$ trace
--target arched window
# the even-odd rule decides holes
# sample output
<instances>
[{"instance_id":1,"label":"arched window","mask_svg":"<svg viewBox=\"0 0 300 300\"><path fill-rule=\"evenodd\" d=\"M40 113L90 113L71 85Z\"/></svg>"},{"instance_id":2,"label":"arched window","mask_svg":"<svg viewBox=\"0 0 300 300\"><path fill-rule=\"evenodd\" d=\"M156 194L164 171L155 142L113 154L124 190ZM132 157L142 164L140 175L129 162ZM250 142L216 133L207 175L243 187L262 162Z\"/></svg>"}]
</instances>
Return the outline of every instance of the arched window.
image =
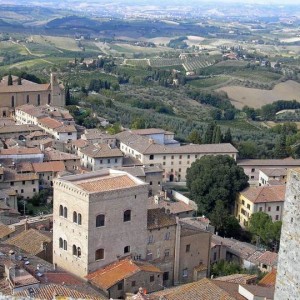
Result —
<instances>
[{"instance_id":1,"label":"arched window","mask_svg":"<svg viewBox=\"0 0 300 300\"><path fill-rule=\"evenodd\" d=\"M105 226L105 215L101 214L102 215L98 215L96 218L96 227L100 227Z\"/></svg>"},{"instance_id":2,"label":"arched window","mask_svg":"<svg viewBox=\"0 0 300 300\"><path fill-rule=\"evenodd\" d=\"M76 256L77 256L77 249L76 245L73 245L72 248L72 254Z\"/></svg>"},{"instance_id":3,"label":"arched window","mask_svg":"<svg viewBox=\"0 0 300 300\"><path fill-rule=\"evenodd\" d=\"M11 106L14 107L15 107L15 101L13 100L15 100L13 95L11 98Z\"/></svg>"},{"instance_id":4,"label":"arched window","mask_svg":"<svg viewBox=\"0 0 300 300\"><path fill-rule=\"evenodd\" d=\"M73 222L76 223L77 223L77 214L74 210L73 215Z\"/></svg>"},{"instance_id":5,"label":"arched window","mask_svg":"<svg viewBox=\"0 0 300 300\"><path fill-rule=\"evenodd\" d=\"M63 216L63 207L64 206L60 205L59 210L59 216Z\"/></svg>"},{"instance_id":6,"label":"arched window","mask_svg":"<svg viewBox=\"0 0 300 300\"><path fill-rule=\"evenodd\" d=\"M61 248L62 250L63 246L63 239L61 238L59 238L59 248Z\"/></svg>"},{"instance_id":7,"label":"arched window","mask_svg":"<svg viewBox=\"0 0 300 300\"><path fill-rule=\"evenodd\" d=\"M104 249L100 248L102 249L97 249L95 253L95 260L99 260L104 259Z\"/></svg>"},{"instance_id":8,"label":"arched window","mask_svg":"<svg viewBox=\"0 0 300 300\"><path fill-rule=\"evenodd\" d=\"M123 217L123 221L126 222L130 221L131 219L131 210L126 210L124 213Z\"/></svg>"},{"instance_id":9,"label":"arched window","mask_svg":"<svg viewBox=\"0 0 300 300\"><path fill-rule=\"evenodd\" d=\"M51 100L51 94L48 94L48 103L50 106Z\"/></svg>"},{"instance_id":10,"label":"arched window","mask_svg":"<svg viewBox=\"0 0 300 300\"><path fill-rule=\"evenodd\" d=\"M67 250L67 241L65 239L63 242L63 249L66 250Z\"/></svg>"},{"instance_id":11,"label":"arched window","mask_svg":"<svg viewBox=\"0 0 300 300\"><path fill-rule=\"evenodd\" d=\"M30 102L29 94L28 96L27 94L26 100L27 104Z\"/></svg>"},{"instance_id":12,"label":"arched window","mask_svg":"<svg viewBox=\"0 0 300 300\"><path fill-rule=\"evenodd\" d=\"M64 207L64 218L67 218L68 214L68 211L66 207Z\"/></svg>"},{"instance_id":13,"label":"arched window","mask_svg":"<svg viewBox=\"0 0 300 300\"><path fill-rule=\"evenodd\" d=\"M80 213L78 215L78 225L81 225L82 223L82 217Z\"/></svg>"},{"instance_id":14,"label":"arched window","mask_svg":"<svg viewBox=\"0 0 300 300\"><path fill-rule=\"evenodd\" d=\"M130 252L130 246L126 246L125 248L124 246L124 254L126 254Z\"/></svg>"},{"instance_id":15,"label":"arched window","mask_svg":"<svg viewBox=\"0 0 300 300\"><path fill-rule=\"evenodd\" d=\"M81 255L81 249L79 246L77 249L77 255L80 259Z\"/></svg>"},{"instance_id":16,"label":"arched window","mask_svg":"<svg viewBox=\"0 0 300 300\"><path fill-rule=\"evenodd\" d=\"M40 94L38 94L37 99L37 104L39 107L40 103Z\"/></svg>"}]
</instances>

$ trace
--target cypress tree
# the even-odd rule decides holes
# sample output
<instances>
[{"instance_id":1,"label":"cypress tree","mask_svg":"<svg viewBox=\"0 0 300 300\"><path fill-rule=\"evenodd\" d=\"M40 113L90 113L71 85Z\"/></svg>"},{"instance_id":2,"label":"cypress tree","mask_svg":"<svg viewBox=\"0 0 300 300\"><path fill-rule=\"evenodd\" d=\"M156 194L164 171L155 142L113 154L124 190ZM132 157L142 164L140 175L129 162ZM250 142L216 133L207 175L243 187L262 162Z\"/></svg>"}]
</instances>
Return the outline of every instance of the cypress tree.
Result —
<instances>
[{"instance_id":1,"label":"cypress tree","mask_svg":"<svg viewBox=\"0 0 300 300\"><path fill-rule=\"evenodd\" d=\"M12 76L10 73L8 76L8 86L14 85L13 84Z\"/></svg>"}]
</instances>

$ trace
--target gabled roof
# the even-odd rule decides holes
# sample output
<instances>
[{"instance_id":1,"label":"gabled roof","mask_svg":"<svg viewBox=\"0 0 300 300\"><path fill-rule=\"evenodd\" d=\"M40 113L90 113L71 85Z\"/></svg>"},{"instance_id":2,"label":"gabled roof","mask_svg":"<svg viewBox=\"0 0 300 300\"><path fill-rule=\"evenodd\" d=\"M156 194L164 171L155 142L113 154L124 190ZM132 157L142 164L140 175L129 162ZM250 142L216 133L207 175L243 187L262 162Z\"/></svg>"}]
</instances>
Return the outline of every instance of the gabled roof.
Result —
<instances>
[{"instance_id":1,"label":"gabled roof","mask_svg":"<svg viewBox=\"0 0 300 300\"><path fill-rule=\"evenodd\" d=\"M63 162L61 161L49 161L51 162L34 163L32 164L34 172L38 173L45 172L57 172L65 170L65 166Z\"/></svg>"},{"instance_id":2,"label":"gabled roof","mask_svg":"<svg viewBox=\"0 0 300 300\"><path fill-rule=\"evenodd\" d=\"M4 224L0 224L0 238L3 238L9 235L15 231L15 230L11 228Z\"/></svg>"},{"instance_id":3,"label":"gabled roof","mask_svg":"<svg viewBox=\"0 0 300 300\"><path fill-rule=\"evenodd\" d=\"M26 124L22 124L24 125L8 125L0 127L0 134L8 133L12 133L14 134L26 132L30 133L36 131L43 131L43 129L36 125Z\"/></svg>"},{"instance_id":4,"label":"gabled roof","mask_svg":"<svg viewBox=\"0 0 300 300\"><path fill-rule=\"evenodd\" d=\"M89 145L81 149L80 148L80 152L88 156L88 157L97 158L106 158L123 157L123 154L121 150L117 148L112 148L107 144L92 144L94 145Z\"/></svg>"},{"instance_id":5,"label":"gabled roof","mask_svg":"<svg viewBox=\"0 0 300 300\"><path fill-rule=\"evenodd\" d=\"M229 282L243 284L247 284L247 283L255 281L257 279L257 275L255 274L233 274L231 275L223 276L215 278L215 280Z\"/></svg>"},{"instance_id":6,"label":"gabled roof","mask_svg":"<svg viewBox=\"0 0 300 300\"><path fill-rule=\"evenodd\" d=\"M35 154L42 154L41 150L38 148L11 148L7 149L0 149L0 155L18 155Z\"/></svg>"},{"instance_id":7,"label":"gabled roof","mask_svg":"<svg viewBox=\"0 0 300 300\"><path fill-rule=\"evenodd\" d=\"M41 126L44 126L48 128L55 129L62 126L63 124L60 122L54 119L49 117L44 117L46 118L39 119L39 121L38 121Z\"/></svg>"},{"instance_id":8,"label":"gabled roof","mask_svg":"<svg viewBox=\"0 0 300 300\"><path fill-rule=\"evenodd\" d=\"M285 196L286 186L284 185L279 185L277 186L269 186L253 187L249 187L244 190L240 192L241 195L250 201L254 203L278 202L282 202L285 200Z\"/></svg>"},{"instance_id":9,"label":"gabled roof","mask_svg":"<svg viewBox=\"0 0 300 300\"><path fill-rule=\"evenodd\" d=\"M44 161L54 161L63 160L61 161L68 160L77 160L81 159L77 156L73 154L63 152L56 150L52 148L46 148L44 151L45 157Z\"/></svg>"},{"instance_id":10,"label":"gabled roof","mask_svg":"<svg viewBox=\"0 0 300 300\"><path fill-rule=\"evenodd\" d=\"M126 279L139 272L142 271L154 273L161 273L161 270L154 266L148 263L144 262L137 262L127 258L121 260L108 265L105 267L87 275L86 277L91 283L100 288L104 290L107 290L122 280Z\"/></svg>"},{"instance_id":11,"label":"gabled roof","mask_svg":"<svg viewBox=\"0 0 300 300\"><path fill-rule=\"evenodd\" d=\"M261 168L260 171L269 177L275 177L286 176L287 174L287 169L285 168L274 168L276 169L270 168Z\"/></svg>"},{"instance_id":12,"label":"gabled roof","mask_svg":"<svg viewBox=\"0 0 300 300\"><path fill-rule=\"evenodd\" d=\"M21 181L36 180L39 178L38 175L37 175L33 173L17 173L13 170L7 168L4 172L4 181L6 182L10 182L15 181L13 182Z\"/></svg>"},{"instance_id":13,"label":"gabled roof","mask_svg":"<svg viewBox=\"0 0 300 300\"><path fill-rule=\"evenodd\" d=\"M42 243L48 243L52 242L52 237L49 237L49 234L45 234L41 231L39 231L34 229L30 229L24 231L17 235L7 240L5 243L16 246L25 251L28 253L35 255L44 250L42 248Z\"/></svg>"}]
</instances>

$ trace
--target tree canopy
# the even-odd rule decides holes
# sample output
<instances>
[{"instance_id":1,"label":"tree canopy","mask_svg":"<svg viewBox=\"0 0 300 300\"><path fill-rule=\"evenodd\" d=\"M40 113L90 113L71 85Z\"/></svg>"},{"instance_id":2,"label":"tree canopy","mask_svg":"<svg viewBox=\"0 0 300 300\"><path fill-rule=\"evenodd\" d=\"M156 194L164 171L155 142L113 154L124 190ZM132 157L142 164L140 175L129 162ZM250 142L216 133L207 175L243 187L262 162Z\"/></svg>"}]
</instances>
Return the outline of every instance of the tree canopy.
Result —
<instances>
[{"instance_id":1,"label":"tree canopy","mask_svg":"<svg viewBox=\"0 0 300 300\"><path fill-rule=\"evenodd\" d=\"M231 211L234 205L236 194L248 186L248 176L245 174L243 169L237 165L234 159L226 155L219 155L215 156L207 155L195 161L187 171L186 179L191 198L198 204L199 213L207 214L212 212L216 205L216 200L221 200L224 204L225 208Z\"/></svg>"}]
</instances>

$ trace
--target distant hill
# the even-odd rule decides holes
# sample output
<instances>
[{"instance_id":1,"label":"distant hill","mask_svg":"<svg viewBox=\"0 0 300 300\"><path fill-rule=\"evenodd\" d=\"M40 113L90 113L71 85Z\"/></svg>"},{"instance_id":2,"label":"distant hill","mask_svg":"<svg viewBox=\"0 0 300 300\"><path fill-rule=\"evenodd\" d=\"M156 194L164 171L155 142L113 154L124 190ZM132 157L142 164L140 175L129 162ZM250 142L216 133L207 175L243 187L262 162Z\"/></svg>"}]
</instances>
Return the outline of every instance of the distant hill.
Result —
<instances>
[{"instance_id":1,"label":"distant hill","mask_svg":"<svg viewBox=\"0 0 300 300\"><path fill-rule=\"evenodd\" d=\"M98 22L85 17L81 17L77 16L73 15L75 16L69 16L61 18L57 18L53 20L52 20L45 25L46 28L51 29L81 29L98 30L101 25L102 24Z\"/></svg>"},{"instance_id":2,"label":"distant hill","mask_svg":"<svg viewBox=\"0 0 300 300\"><path fill-rule=\"evenodd\" d=\"M7 22L6 22L2 19L0 19L0 27L10 27L14 25L12 24L11 24Z\"/></svg>"}]
</instances>

